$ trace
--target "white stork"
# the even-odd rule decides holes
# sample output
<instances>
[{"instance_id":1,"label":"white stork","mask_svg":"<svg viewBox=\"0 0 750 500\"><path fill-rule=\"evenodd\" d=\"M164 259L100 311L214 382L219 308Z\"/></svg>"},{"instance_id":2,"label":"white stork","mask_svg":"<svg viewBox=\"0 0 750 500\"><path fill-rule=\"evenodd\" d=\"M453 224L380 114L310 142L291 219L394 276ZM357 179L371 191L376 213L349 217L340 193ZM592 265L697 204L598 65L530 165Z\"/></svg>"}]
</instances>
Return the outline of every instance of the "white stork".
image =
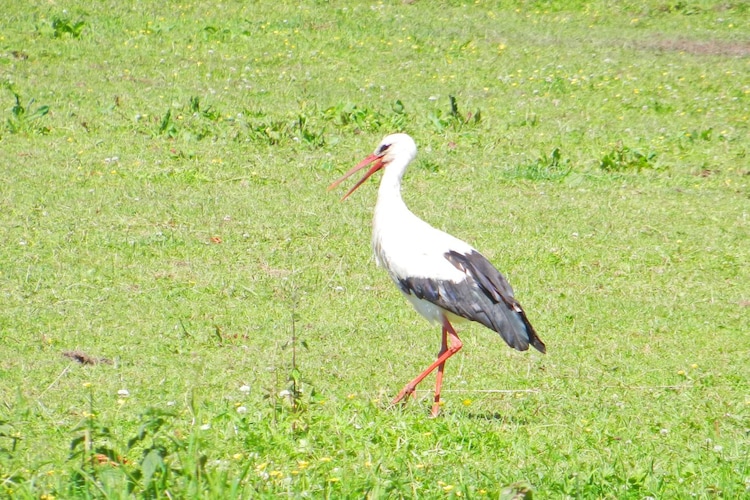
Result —
<instances>
[{"instance_id":1,"label":"white stork","mask_svg":"<svg viewBox=\"0 0 750 500\"><path fill-rule=\"evenodd\" d=\"M417 151L416 144L409 135L400 133L386 136L373 153L328 187L330 191L354 173L371 164L365 175L342 197L343 201L378 170L384 169L374 213L372 244L377 263L386 270L394 282L419 313L430 321L442 324L442 344L437 360L404 387L392 402L394 404L413 394L418 384L434 370L438 368L432 416L439 414L441 388L445 362L463 346L450 321L462 319L478 322L499 333L509 346L521 351L527 350L530 345L542 353L546 351L545 345L539 338L505 278L489 261L470 245L431 226L413 214L406 206L401 196L401 181L408 164L415 158Z\"/></svg>"}]
</instances>

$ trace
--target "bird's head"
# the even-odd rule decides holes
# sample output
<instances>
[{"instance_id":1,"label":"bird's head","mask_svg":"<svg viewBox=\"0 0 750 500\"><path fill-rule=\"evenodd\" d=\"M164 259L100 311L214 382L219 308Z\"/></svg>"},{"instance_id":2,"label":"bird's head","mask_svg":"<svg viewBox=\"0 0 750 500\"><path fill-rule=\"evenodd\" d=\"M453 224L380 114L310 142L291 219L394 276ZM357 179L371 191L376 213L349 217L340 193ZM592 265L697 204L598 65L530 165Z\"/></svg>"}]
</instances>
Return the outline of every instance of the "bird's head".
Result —
<instances>
[{"instance_id":1,"label":"bird's head","mask_svg":"<svg viewBox=\"0 0 750 500\"><path fill-rule=\"evenodd\" d=\"M398 165L402 171L415 158L417 151L416 144L410 136L404 133L395 133L387 136L382 140L373 153L369 155L358 164L340 178L333 182L328 188L328 191L336 187L343 181L355 173L369 165L371 165L363 177L342 197L342 202L361 185L373 174L379 170L386 169L391 165Z\"/></svg>"}]
</instances>

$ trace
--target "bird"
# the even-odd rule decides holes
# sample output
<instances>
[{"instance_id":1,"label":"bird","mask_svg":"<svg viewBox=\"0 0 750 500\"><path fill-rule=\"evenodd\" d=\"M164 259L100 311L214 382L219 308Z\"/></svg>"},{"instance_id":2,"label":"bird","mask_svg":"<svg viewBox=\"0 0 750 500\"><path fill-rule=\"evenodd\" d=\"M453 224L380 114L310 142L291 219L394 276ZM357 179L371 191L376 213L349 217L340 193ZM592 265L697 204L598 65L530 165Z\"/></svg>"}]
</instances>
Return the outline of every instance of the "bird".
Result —
<instances>
[{"instance_id":1,"label":"bird","mask_svg":"<svg viewBox=\"0 0 750 500\"><path fill-rule=\"evenodd\" d=\"M373 152L329 186L329 192L357 172L369 166L365 174L340 200L345 200L371 176L378 171L383 170L373 217L372 246L377 265L386 270L392 280L416 310L429 321L442 325L442 340L437 359L405 386L392 401L392 405L408 400L409 395L414 397L417 385L432 372L437 369L435 390L431 416L436 417L440 411L440 395L446 361L459 351L463 344L452 324L458 321L467 320L479 323L498 333L510 347L524 352L531 346L542 353L546 353L546 346L538 336L507 280L482 254L469 244L432 226L411 212L402 199L401 184L404 173L417 154L417 147L413 139L404 132L386 135Z\"/></svg>"}]
</instances>

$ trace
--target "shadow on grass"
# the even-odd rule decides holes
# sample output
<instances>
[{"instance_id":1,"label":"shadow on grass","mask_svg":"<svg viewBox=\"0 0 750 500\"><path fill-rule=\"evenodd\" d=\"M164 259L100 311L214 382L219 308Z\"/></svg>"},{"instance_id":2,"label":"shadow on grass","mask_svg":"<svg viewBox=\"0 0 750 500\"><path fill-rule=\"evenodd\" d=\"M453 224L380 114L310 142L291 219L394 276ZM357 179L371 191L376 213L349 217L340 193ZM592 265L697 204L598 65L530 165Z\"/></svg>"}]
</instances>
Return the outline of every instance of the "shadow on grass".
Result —
<instances>
[{"instance_id":1,"label":"shadow on grass","mask_svg":"<svg viewBox=\"0 0 750 500\"><path fill-rule=\"evenodd\" d=\"M464 417L473 420L497 421L506 424L523 426L528 425L531 423L528 419L514 415L501 414L500 412L489 412L471 412L464 414Z\"/></svg>"}]
</instances>

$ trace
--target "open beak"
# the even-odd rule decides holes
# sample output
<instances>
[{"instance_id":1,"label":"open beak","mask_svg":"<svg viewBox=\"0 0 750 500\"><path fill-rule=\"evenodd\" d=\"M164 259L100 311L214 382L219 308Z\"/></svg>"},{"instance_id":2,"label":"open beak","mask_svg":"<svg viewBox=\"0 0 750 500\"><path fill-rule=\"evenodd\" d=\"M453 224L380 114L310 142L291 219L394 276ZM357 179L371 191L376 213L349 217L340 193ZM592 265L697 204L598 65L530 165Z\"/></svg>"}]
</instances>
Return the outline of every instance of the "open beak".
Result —
<instances>
[{"instance_id":1,"label":"open beak","mask_svg":"<svg viewBox=\"0 0 750 500\"><path fill-rule=\"evenodd\" d=\"M372 154L363 159L362 161L341 177L332 183L328 188L329 191L335 188L343 181L355 173L369 165L372 164L364 176L341 198L341 202L344 200L350 195L372 175L384 166L381 155Z\"/></svg>"}]
</instances>

